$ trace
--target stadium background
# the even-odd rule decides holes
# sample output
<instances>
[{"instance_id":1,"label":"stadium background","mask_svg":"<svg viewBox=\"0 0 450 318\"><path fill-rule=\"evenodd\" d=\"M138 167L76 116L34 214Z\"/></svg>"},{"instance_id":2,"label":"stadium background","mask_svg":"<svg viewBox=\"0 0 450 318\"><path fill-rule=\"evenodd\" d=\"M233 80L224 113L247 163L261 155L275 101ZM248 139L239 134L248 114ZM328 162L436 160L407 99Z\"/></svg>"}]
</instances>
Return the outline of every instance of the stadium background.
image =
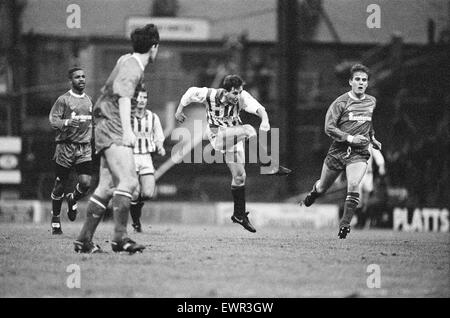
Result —
<instances>
[{"instance_id":1,"label":"stadium background","mask_svg":"<svg viewBox=\"0 0 450 318\"><path fill-rule=\"evenodd\" d=\"M156 1L145 0L125 1L97 0L76 2L80 9L81 27L69 28L67 22L72 11L66 9L74 1L58 0L7 0L0 3L2 38L0 49L0 135L21 137L21 152L19 158L21 181L17 184L0 183L0 200L18 199L48 201L53 183L52 158L54 147L54 135L48 123L48 113L56 98L67 90L66 70L73 65L83 65L87 74L87 93L95 99L118 56L130 50L126 32L136 17L163 18L180 27L184 18L197 19L208 31L194 40L186 40L186 35L162 40L157 63L146 70L146 80L150 90L149 105L160 116L169 136L165 144L169 154L174 144L170 139L170 129L175 127L173 115L182 93L190 86L217 86L225 72L240 73L247 81L246 89L255 95L267 109L273 127L280 127L281 161L296 172L291 177L276 179L259 176L257 164L249 164L247 194L249 202L295 202L308 190L319 175L323 159L331 140L323 132L324 117L329 104L338 96L348 90L347 71L352 62L362 62L374 71L368 92L378 99L374 122L377 138L383 143L387 177L378 198L383 204L379 211L392 215L393 207L449 209L449 189L450 19L450 2L442 0L425 1L417 0L382 1L354 0L339 1L323 0L296 1L257 0L235 1L178 0ZM191 164L183 163L174 166L159 179L157 202L209 202L230 201L229 187L230 177L226 165ZM381 28L369 28L366 23L371 13L367 9L374 2L381 8ZM345 194L338 187L320 203L338 203ZM191 108L192 119L204 119L204 113L200 106ZM243 115L244 119L258 127L257 119ZM156 157L157 168L169 159ZM194 32L187 36L199 36Z\"/></svg>"}]
</instances>

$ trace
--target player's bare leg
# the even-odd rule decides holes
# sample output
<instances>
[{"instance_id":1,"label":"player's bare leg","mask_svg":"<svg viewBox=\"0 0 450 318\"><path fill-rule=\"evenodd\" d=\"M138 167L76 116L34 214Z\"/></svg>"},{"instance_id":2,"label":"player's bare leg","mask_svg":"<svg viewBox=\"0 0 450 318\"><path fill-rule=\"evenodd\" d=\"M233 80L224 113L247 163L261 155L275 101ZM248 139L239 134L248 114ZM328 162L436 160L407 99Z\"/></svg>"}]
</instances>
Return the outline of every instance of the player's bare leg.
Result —
<instances>
[{"instance_id":1,"label":"player's bare leg","mask_svg":"<svg viewBox=\"0 0 450 318\"><path fill-rule=\"evenodd\" d=\"M350 223L356 208L359 203L359 186L362 179L363 178L367 168L367 163L364 161L349 164L346 168L347 184L347 196L345 202L344 209L344 213L339 225L340 229L338 234L338 238L345 239L347 235L350 231Z\"/></svg>"},{"instance_id":2,"label":"player's bare leg","mask_svg":"<svg viewBox=\"0 0 450 318\"><path fill-rule=\"evenodd\" d=\"M231 219L234 223L238 223L242 225L245 229L253 233L256 232L255 228L253 227L248 218L249 212L246 211L245 188L246 175L245 168L245 153L243 147L237 146L240 148L234 152L229 151L225 153L225 157L227 165L230 171L232 176L231 189L232 194L234 203L234 211Z\"/></svg>"},{"instance_id":3,"label":"player's bare leg","mask_svg":"<svg viewBox=\"0 0 450 318\"><path fill-rule=\"evenodd\" d=\"M114 233L112 241L112 248L114 252L126 251L133 253L145 249L145 246L138 244L127 237L127 229L128 215L133 193L138 185L138 181L133 156L133 152L132 148L113 144L103 152L112 175L115 186L115 190L113 194L112 202L114 222L115 222Z\"/></svg>"},{"instance_id":4,"label":"player's bare leg","mask_svg":"<svg viewBox=\"0 0 450 318\"><path fill-rule=\"evenodd\" d=\"M315 201L319 197L325 193L331 186L339 175L340 175L341 171L335 170L330 169L324 161L322 168L321 175L319 180L314 184L313 188L310 193L306 196L304 200L300 202L301 205L305 205L307 207L311 206Z\"/></svg>"},{"instance_id":5,"label":"player's bare leg","mask_svg":"<svg viewBox=\"0 0 450 318\"><path fill-rule=\"evenodd\" d=\"M267 163L261 164L261 175L272 175L285 176L289 175L292 171L291 169L281 166L279 162L279 149L274 149L274 147L278 147L280 145L275 145L271 144L271 152L270 161ZM259 136L258 145L260 149L260 153L264 153L268 155L268 140L271 133L270 131L265 131L259 130ZM251 138L257 138L256 136ZM275 156L275 152L277 153Z\"/></svg>"}]
</instances>

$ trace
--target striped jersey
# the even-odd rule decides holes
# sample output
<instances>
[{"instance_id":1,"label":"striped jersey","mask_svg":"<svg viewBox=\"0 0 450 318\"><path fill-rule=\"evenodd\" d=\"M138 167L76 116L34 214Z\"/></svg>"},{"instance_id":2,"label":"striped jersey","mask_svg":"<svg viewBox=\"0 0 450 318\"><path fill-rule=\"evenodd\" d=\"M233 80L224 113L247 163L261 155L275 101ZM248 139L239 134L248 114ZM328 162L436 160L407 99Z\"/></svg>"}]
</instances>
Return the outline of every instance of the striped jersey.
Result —
<instances>
[{"instance_id":1,"label":"striped jersey","mask_svg":"<svg viewBox=\"0 0 450 318\"><path fill-rule=\"evenodd\" d=\"M156 151L156 145L164 142L164 135L161 123L158 115L154 113L149 110L145 110L144 115L140 117L136 112L131 121L133 131L136 136L136 142L134 148L134 154L142 154L151 153Z\"/></svg>"},{"instance_id":2,"label":"striped jersey","mask_svg":"<svg viewBox=\"0 0 450 318\"><path fill-rule=\"evenodd\" d=\"M348 135L362 135L369 140L373 133L372 116L374 110L376 106L376 101L375 97L365 94L360 100L350 91L337 98L330 106L327 112L325 120L325 131L329 136L333 138L335 143L345 143ZM367 149L368 145L362 147Z\"/></svg>"},{"instance_id":3,"label":"striped jersey","mask_svg":"<svg viewBox=\"0 0 450 318\"><path fill-rule=\"evenodd\" d=\"M246 91L244 89L241 93L238 103L234 105L227 102L225 96L226 90L222 89L191 87L186 92L181 99L181 104L185 106L191 103L203 103L206 107L206 115L208 124L211 128L222 127L230 127L243 124L239 116L240 111L244 110L250 113L256 114L257 108L264 107Z\"/></svg>"},{"instance_id":4,"label":"striped jersey","mask_svg":"<svg viewBox=\"0 0 450 318\"><path fill-rule=\"evenodd\" d=\"M92 132L92 102L89 96L84 93L79 95L70 90L59 97L53 105L49 115L49 120L51 125L56 131L55 141L58 142L87 143L91 142ZM76 118L80 120L80 127L69 127L65 126L65 121Z\"/></svg>"}]
</instances>

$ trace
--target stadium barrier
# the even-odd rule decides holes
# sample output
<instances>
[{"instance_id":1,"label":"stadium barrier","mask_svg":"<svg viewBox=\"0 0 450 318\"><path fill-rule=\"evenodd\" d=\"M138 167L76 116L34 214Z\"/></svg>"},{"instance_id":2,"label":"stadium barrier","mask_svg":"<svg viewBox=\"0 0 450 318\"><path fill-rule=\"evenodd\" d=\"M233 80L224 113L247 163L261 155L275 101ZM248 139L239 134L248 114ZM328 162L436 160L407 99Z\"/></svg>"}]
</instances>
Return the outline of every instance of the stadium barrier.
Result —
<instances>
[{"instance_id":1,"label":"stadium barrier","mask_svg":"<svg viewBox=\"0 0 450 318\"><path fill-rule=\"evenodd\" d=\"M307 209L296 204L290 203L263 203L247 202L247 210L251 212L250 217L255 226L261 227L266 226L282 226L316 228L335 227L338 223L338 206L329 204L318 204ZM233 212L233 202L167 202L155 201L146 203L142 212L142 221L152 224L165 223L200 224L208 224L217 225L230 224L230 218ZM51 202L31 201L20 200L12 201L0 201L0 222L35 223L39 224L49 222L51 217ZM79 215L77 220L84 220L87 201L78 202ZM64 202L61 211L62 222L67 222L66 207Z\"/></svg>"},{"instance_id":2,"label":"stadium barrier","mask_svg":"<svg viewBox=\"0 0 450 318\"><path fill-rule=\"evenodd\" d=\"M397 231L405 231L412 232L410 231L427 232L449 232L450 225L449 218L449 213L448 209L434 209L428 208L418 209L418 208L408 211L409 209L395 208L393 214L393 229Z\"/></svg>"},{"instance_id":3,"label":"stadium barrier","mask_svg":"<svg viewBox=\"0 0 450 318\"><path fill-rule=\"evenodd\" d=\"M323 228L335 228L338 224L339 216L339 206L332 204L317 204L308 208L302 207L294 203L271 203L247 202L247 210L251 212L250 216L253 224L257 227L283 226L312 228L316 229ZM154 201L146 203L142 212L142 221L152 224L167 223L224 225L229 224L233 209L233 202L176 202ZM392 229L396 231L421 232L443 232L448 233L450 229L449 213L448 209L423 208L407 209L396 207L393 211L393 222ZM39 224L50 222L51 214L51 202L35 200L0 200L0 223L34 223ZM80 213L77 220L84 220L87 203L84 199L78 203ZM63 222L67 222L66 209L64 202L61 214Z\"/></svg>"}]
</instances>

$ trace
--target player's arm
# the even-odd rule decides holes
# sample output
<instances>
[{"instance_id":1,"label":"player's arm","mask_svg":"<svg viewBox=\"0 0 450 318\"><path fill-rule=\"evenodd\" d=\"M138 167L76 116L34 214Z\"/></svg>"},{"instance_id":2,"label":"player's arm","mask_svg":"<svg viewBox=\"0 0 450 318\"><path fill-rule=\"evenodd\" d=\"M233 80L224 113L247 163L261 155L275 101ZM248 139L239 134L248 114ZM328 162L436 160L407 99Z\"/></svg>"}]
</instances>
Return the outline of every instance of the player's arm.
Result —
<instances>
[{"instance_id":1,"label":"player's arm","mask_svg":"<svg viewBox=\"0 0 450 318\"><path fill-rule=\"evenodd\" d=\"M175 115L177 122L182 123L188 117L184 114L183 109L190 104L195 102L199 103L203 103L206 101L206 97L208 89L205 87L200 88L198 87L190 87L183 95L177 108Z\"/></svg>"},{"instance_id":2,"label":"player's arm","mask_svg":"<svg viewBox=\"0 0 450 318\"><path fill-rule=\"evenodd\" d=\"M264 107L252 96L247 91L243 90L241 94L241 98L243 102L243 108L246 112L254 114L261 118L260 129L260 130L265 131L269 131L270 129L270 125L268 116L266 111Z\"/></svg>"},{"instance_id":3,"label":"player's arm","mask_svg":"<svg viewBox=\"0 0 450 318\"><path fill-rule=\"evenodd\" d=\"M113 83L113 90L119 97L118 101L120 118L123 131L122 141L124 146L134 146L135 140L136 138L132 129L131 122L131 99L139 82L141 73L138 66L130 60L123 65L119 71Z\"/></svg>"},{"instance_id":4,"label":"player's arm","mask_svg":"<svg viewBox=\"0 0 450 318\"><path fill-rule=\"evenodd\" d=\"M68 119L63 118L66 105L64 100L63 97L59 97L52 107L52 108L49 115L49 121L52 128L55 129L63 131L64 130L68 128L66 127L79 127L79 123L80 124L78 119L72 119L68 118Z\"/></svg>"},{"instance_id":5,"label":"player's arm","mask_svg":"<svg viewBox=\"0 0 450 318\"><path fill-rule=\"evenodd\" d=\"M360 145L367 142L367 138L361 135L352 135L343 131L338 128L338 121L340 117L343 112L345 105L345 103L341 101L334 101L330 106L326 114L325 121L325 125L324 129L326 134L335 140L339 142L347 142L353 145Z\"/></svg>"},{"instance_id":6,"label":"player's arm","mask_svg":"<svg viewBox=\"0 0 450 318\"><path fill-rule=\"evenodd\" d=\"M160 121L159 116L154 113L153 112L154 120L153 131L153 135L157 151L159 155L164 156L166 153L163 145L164 141L164 134L162 126Z\"/></svg>"}]
</instances>

